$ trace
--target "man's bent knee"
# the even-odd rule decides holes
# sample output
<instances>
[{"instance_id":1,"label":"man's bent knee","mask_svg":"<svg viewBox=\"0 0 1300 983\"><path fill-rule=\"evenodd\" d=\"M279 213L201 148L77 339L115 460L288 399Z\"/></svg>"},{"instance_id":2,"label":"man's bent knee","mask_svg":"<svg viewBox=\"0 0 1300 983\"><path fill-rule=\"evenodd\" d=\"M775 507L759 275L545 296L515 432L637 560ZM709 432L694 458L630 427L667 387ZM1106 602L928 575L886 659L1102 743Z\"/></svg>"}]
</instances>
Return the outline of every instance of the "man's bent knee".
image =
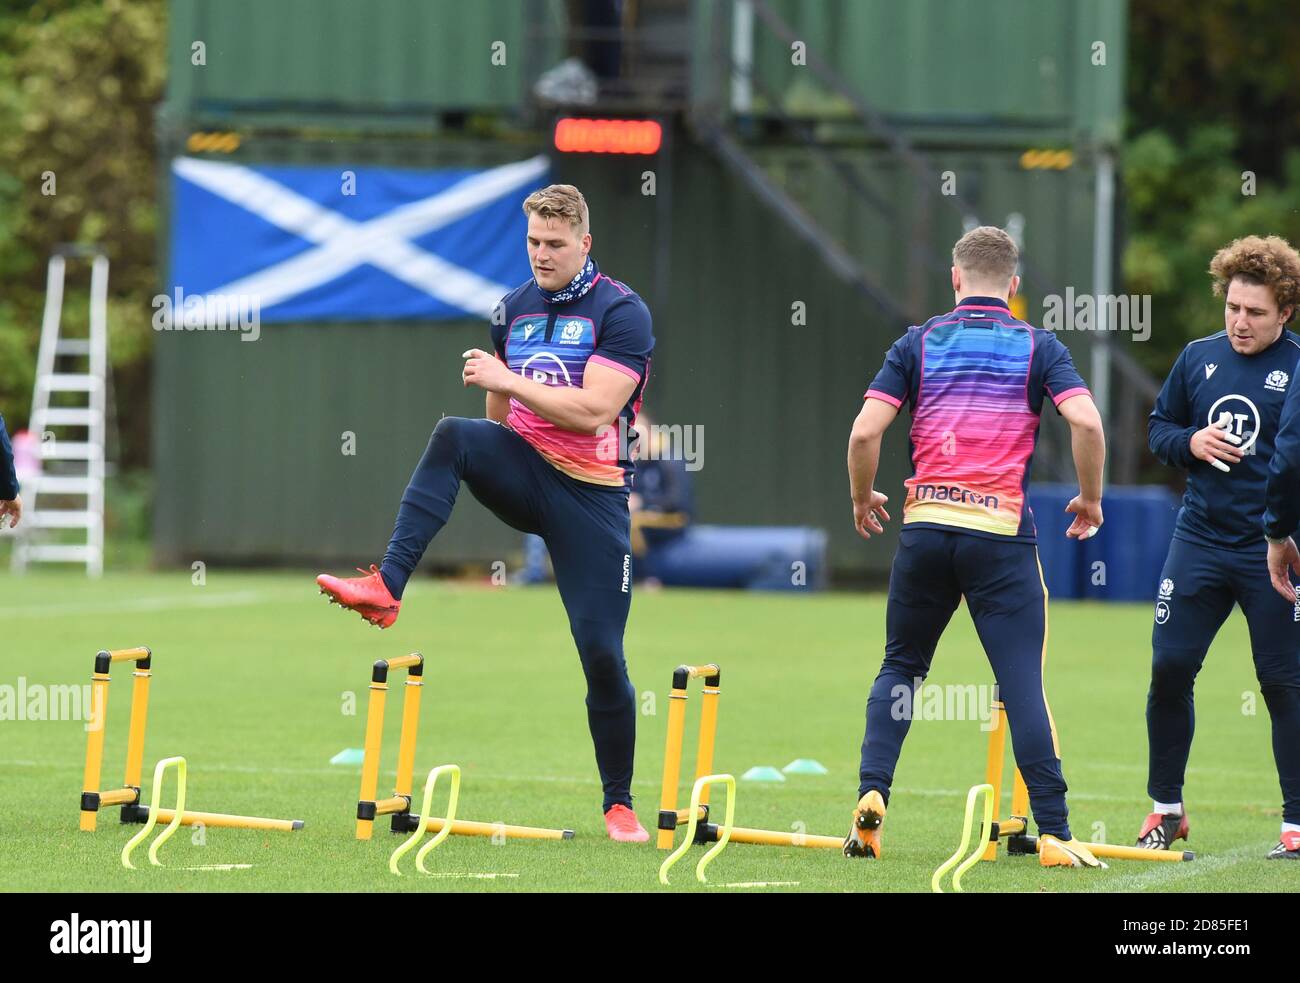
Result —
<instances>
[{"instance_id":1,"label":"man's bent knee","mask_svg":"<svg viewBox=\"0 0 1300 983\"><path fill-rule=\"evenodd\" d=\"M458 445L464 437L468 424L475 422L466 418L456 417L443 417L438 422L431 436L431 440L438 440L453 443Z\"/></svg>"},{"instance_id":2,"label":"man's bent knee","mask_svg":"<svg viewBox=\"0 0 1300 983\"><path fill-rule=\"evenodd\" d=\"M590 680L613 680L627 677L626 666L623 654L621 632L614 627L593 623L576 622L571 626L574 639L586 674Z\"/></svg>"}]
</instances>

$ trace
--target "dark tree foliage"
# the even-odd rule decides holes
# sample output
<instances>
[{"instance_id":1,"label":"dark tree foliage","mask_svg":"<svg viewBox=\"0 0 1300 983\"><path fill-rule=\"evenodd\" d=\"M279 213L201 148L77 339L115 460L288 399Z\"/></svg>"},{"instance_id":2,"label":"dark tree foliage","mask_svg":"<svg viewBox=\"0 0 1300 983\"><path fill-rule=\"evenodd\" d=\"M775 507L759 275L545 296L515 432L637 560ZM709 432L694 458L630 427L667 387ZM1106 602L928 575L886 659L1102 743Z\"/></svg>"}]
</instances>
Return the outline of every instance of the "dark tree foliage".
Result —
<instances>
[{"instance_id":1,"label":"dark tree foliage","mask_svg":"<svg viewBox=\"0 0 1300 983\"><path fill-rule=\"evenodd\" d=\"M110 256L110 348L118 406L119 460L127 466L143 464L148 458L148 386L151 298L156 291L156 169L153 114L163 92L165 69L165 3L161 0L0 0L0 283L0 409L15 429L27 423L49 252L59 243L99 244ZM89 270L70 264L64 307L65 324L85 324Z\"/></svg>"},{"instance_id":2,"label":"dark tree foliage","mask_svg":"<svg viewBox=\"0 0 1300 983\"><path fill-rule=\"evenodd\" d=\"M1122 263L1128 292L1152 295L1155 322L1151 341L1135 352L1160 379L1187 341L1222 329L1222 301L1211 296L1207 270L1212 253L1236 236L1278 234L1300 247L1300 85L1296 81L1300 60L1300 21L1294 5L1266 0L1199 0L1195 3L1131 0L1129 21L1127 93L1128 129L1122 159L1128 235Z\"/></svg>"}]
</instances>

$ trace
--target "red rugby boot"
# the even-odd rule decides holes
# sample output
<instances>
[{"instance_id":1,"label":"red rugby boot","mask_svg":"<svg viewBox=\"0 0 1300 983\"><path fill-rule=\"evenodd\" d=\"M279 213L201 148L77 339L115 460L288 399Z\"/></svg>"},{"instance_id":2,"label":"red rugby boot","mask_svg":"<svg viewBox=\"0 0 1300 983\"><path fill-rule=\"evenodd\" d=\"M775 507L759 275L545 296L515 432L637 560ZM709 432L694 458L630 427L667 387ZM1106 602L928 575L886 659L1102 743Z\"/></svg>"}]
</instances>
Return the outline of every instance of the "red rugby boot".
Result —
<instances>
[{"instance_id":1,"label":"red rugby boot","mask_svg":"<svg viewBox=\"0 0 1300 983\"><path fill-rule=\"evenodd\" d=\"M1172 849L1173 842L1179 839L1189 840L1189 825L1185 809L1179 816L1152 812L1145 820L1136 842L1137 846L1142 848L1164 850Z\"/></svg>"},{"instance_id":2,"label":"red rugby boot","mask_svg":"<svg viewBox=\"0 0 1300 983\"><path fill-rule=\"evenodd\" d=\"M366 621L382 629L391 626L396 620L402 603L392 597L376 566L371 564L369 574L357 567L362 577L340 578L325 574L319 575L316 580L321 592L329 598L331 603L336 603L359 614Z\"/></svg>"},{"instance_id":3,"label":"red rugby boot","mask_svg":"<svg viewBox=\"0 0 1300 983\"><path fill-rule=\"evenodd\" d=\"M609 836L613 840L620 842L630 842L639 843L648 841L650 834L642 827L633 810L621 804L615 804L605 814L605 819Z\"/></svg>"},{"instance_id":4,"label":"red rugby boot","mask_svg":"<svg viewBox=\"0 0 1300 983\"><path fill-rule=\"evenodd\" d=\"M1300 860L1300 832L1292 831L1285 831L1280 834L1280 842L1266 855L1266 859L1279 859Z\"/></svg>"}]
</instances>

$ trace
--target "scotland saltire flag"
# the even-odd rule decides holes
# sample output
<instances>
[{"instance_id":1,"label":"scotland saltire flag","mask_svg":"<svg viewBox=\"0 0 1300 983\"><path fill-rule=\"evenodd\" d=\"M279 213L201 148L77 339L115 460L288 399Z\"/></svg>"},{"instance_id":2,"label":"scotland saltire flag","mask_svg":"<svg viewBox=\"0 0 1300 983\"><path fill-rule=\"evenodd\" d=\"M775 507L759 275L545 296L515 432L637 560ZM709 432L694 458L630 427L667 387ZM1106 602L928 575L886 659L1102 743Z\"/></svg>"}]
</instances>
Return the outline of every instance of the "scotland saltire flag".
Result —
<instances>
[{"instance_id":1,"label":"scotland saltire flag","mask_svg":"<svg viewBox=\"0 0 1300 983\"><path fill-rule=\"evenodd\" d=\"M526 217L520 208L524 196L547 183L548 160L542 156L489 169L413 170L329 167L253 166L183 157L173 160L170 290L187 296L250 296L260 305L262 322L335 320L446 319L488 316L499 299L531 276L525 245Z\"/></svg>"}]
</instances>

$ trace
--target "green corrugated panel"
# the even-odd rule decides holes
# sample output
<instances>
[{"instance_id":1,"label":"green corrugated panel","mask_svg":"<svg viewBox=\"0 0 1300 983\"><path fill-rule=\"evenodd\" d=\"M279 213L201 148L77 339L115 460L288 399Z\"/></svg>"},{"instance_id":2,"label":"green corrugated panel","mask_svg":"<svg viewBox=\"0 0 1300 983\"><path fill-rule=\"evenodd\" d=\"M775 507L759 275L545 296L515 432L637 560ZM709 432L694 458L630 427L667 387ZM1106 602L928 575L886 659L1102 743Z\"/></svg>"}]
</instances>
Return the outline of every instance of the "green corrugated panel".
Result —
<instances>
[{"instance_id":1,"label":"green corrugated panel","mask_svg":"<svg viewBox=\"0 0 1300 983\"><path fill-rule=\"evenodd\" d=\"M168 109L175 118L218 114L245 115L280 111L416 115L454 109L514 111L524 105L527 80L564 57L562 0L502 0L470 4L441 0L172 0L170 18ZM1126 0L1000 0L978 4L967 0L767 0L815 55L825 59L852 88L882 112L906 121L991 122L1000 126L1035 125L1116 140L1121 122ZM756 18L755 51L758 78L790 111L835 115L845 105L791 59L791 50ZM692 11L694 80L720 92L692 91L695 108L712 97L727 102L729 73L716 64L715 41L730 49L732 0L698 1ZM1095 42L1107 44L1106 66L1091 64ZM492 65L492 44L506 43L506 65ZM206 65L192 65L192 44L206 44ZM530 23L547 33L543 39L529 32Z\"/></svg>"},{"instance_id":2,"label":"green corrugated panel","mask_svg":"<svg viewBox=\"0 0 1300 983\"><path fill-rule=\"evenodd\" d=\"M482 345L485 334L478 324L435 325L266 325L260 340L250 343L226 333L161 333L156 340L156 552L159 562L324 563L344 568L381 559L403 489L441 415L483 415L483 396L461 386L458 354L471 345ZM494 520L466 493L431 559L451 562L507 559L518 550L518 536ZM355 455L343 454L345 431L355 435Z\"/></svg>"},{"instance_id":3,"label":"green corrugated panel","mask_svg":"<svg viewBox=\"0 0 1300 983\"><path fill-rule=\"evenodd\" d=\"M213 0L171 0L167 107L177 119L211 113L247 114L285 109L322 112L431 113L443 110L514 109L521 104L527 72L538 72L558 60L559 44L555 38L529 44L526 28L534 16L554 31L563 8L553 0L494 0L490 3L467 3L448 0ZM206 65L192 65L194 42L204 42ZM493 64L493 44L505 43L505 65Z\"/></svg>"},{"instance_id":4,"label":"green corrugated panel","mask_svg":"<svg viewBox=\"0 0 1300 983\"><path fill-rule=\"evenodd\" d=\"M1084 42L1078 56L1080 60L1080 83L1075 86L1075 116L1090 125L1093 141L1106 146L1118 146L1123 134L1124 72L1127 56L1127 0L1111 0L1097 5L1080 5L1077 16L1081 24L1079 35ZM1105 64L1098 64L1097 55L1101 55Z\"/></svg>"},{"instance_id":5,"label":"green corrugated panel","mask_svg":"<svg viewBox=\"0 0 1300 983\"><path fill-rule=\"evenodd\" d=\"M980 122L1002 126L1029 124L1116 138L1122 115L1125 0L999 0L977 3L966 0L824 0L812 4L797 0L766 0L814 55L829 63L852 89L882 113L906 122L945 121L949 123ZM815 79L807 67L792 65L790 45L779 40L755 17L755 76L791 111L815 114L844 113L846 105ZM1094 41L1107 43L1106 67L1092 66L1090 59ZM728 42L731 23L725 19Z\"/></svg>"}]
</instances>

